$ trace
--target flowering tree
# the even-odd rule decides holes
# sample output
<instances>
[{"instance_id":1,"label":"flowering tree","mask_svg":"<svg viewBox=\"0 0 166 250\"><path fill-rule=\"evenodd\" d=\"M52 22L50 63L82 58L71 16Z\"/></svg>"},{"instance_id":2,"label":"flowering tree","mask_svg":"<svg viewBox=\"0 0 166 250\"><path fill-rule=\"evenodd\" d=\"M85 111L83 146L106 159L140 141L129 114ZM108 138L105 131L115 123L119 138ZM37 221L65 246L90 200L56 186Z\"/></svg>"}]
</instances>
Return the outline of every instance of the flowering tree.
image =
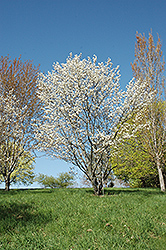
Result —
<instances>
[{"instance_id":1,"label":"flowering tree","mask_svg":"<svg viewBox=\"0 0 166 250\"><path fill-rule=\"evenodd\" d=\"M28 61L23 63L20 58L16 59L12 61L7 57L1 57L0 60L0 156L0 175L2 175L6 184L4 189L9 190L11 178L12 173L16 173L19 165L18 163L25 153L25 152L29 152L34 149L37 144L34 135L34 129L33 125L38 122L42 118L41 103L37 95L37 88L36 80L38 76L39 70L33 66L31 62Z\"/></svg>"},{"instance_id":2,"label":"flowering tree","mask_svg":"<svg viewBox=\"0 0 166 250\"><path fill-rule=\"evenodd\" d=\"M140 110L145 106L150 95L146 92L144 83L135 82L131 81L128 86L126 92L121 91L119 85L120 75L118 67L113 68L110 58L104 63L97 63L97 58L95 55L92 60L90 58L81 60L81 55L75 55L73 58L71 54L67 59L65 63L61 64L57 63L53 65L53 70L45 75L41 73L38 80L39 94L40 99L44 103L45 119L45 124L38 124L36 136L40 143L40 148L51 155L71 163L78 167L87 177L91 181L95 194L100 195L102 192L103 184L110 174L111 171L110 158L113 153L110 149L118 142L122 140L122 136L126 122L132 115ZM124 133L127 137L127 132Z\"/></svg>"}]
</instances>

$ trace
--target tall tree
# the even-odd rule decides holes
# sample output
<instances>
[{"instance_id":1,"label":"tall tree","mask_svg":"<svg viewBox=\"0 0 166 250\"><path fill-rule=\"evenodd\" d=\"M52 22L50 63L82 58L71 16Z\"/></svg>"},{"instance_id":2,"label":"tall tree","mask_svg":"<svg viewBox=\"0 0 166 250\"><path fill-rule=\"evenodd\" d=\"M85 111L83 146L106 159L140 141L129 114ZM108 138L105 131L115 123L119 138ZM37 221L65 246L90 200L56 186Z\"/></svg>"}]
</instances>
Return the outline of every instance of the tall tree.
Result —
<instances>
[{"instance_id":1,"label":"tall tree","mask_svg":"<svg viewBox=\"0 0 166 250\"><path fill-rule=\"evenodd\" d=\"M38 81L40 99L44 104L44 108L46 120L43 125L38 125L37 139L41 142L40 148L49 154L58 158L62 159L75 165L85 174L92 184L95 194L100 195L104 184L111 172L110 158L112 153L110 149L112 145L116 144L117 140L123 139L118 135L127 120L136 112L138 113L147 103L151 95L145 89L146 83L130 82L125 93L121 91L119 83L120 75L118 67L112 69L112 63L109 58L106 62L97 63L97 58L95 55L92 60L90 58L81 60L81 55L70 56L67 58L66 63L61 64L57 63L53 65L53 70L46 75L41 74Z\"/></svg>"},{"instance_id":2,"label":"tall tree","mask_svg":"<svg viewBox=\"0 0 166 250\"><path fill-rule=\"evenodd\" d=\"M148 91L154 90L155 94L153 97L151 104L147 107L146 112L142 112L142 119L140 119L141 123L149 123L148 131L146 127L143 127L141 140L143 145L146 145L146 149L149 154L153 159L156 165L158 172L161 190L161 191L165 191L165 182L163 174L165 171L166 142L166 107L165 103L166 99L165 90L165 83L163 75L165 62L164 61L163 54L161 49L162 45L159 37L158 38L157 45L155 46L153 37L152 33L149 33L149 37L147 40L144 34L142 35L137 33L136 35L135 56L135 60L131 65L134 77L138 80L142 81L146 81Z\"/></svg>"},{"instance_id":3,"label":"tall tree","mask_svg":"<svg viewBox=\"0 0 166 250\"><path fill-rule=\"evenodd\" d=\"M17 168L19 159L23 155L25 151L29 152L33 150L37 144L34 134L34 126L39 120L41 121L42 117L41 102L38 97L37 90L38 92L38 87L36 83L39 71L39 68L34 67L31 61L22 62L20 57L17 59L11 60L8 56L0 58L0 147L2 151L5 147L5 152L3 156L0 160L0 173L4 176L6 172L6 190L9 190L10 184L10 179L11 175Z\"/></svg>"}]
</instances>

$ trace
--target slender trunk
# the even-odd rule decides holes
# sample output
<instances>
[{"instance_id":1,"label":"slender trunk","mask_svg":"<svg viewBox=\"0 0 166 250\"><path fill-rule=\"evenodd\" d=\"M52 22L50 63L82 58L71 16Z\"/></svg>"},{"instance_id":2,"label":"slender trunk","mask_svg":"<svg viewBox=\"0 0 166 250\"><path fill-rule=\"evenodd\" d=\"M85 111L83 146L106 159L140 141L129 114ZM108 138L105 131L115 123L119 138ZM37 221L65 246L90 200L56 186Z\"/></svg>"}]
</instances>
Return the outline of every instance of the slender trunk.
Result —
<instances>
[{"instance_id":1,"label":"slender trunk","mask_svg":"<svg viewBox=\"0 0 166 250\"><path fill-rule=\"evenodd\" d=\"M10 189L10 175L8 175L5 179L5 191L9 191Z\"/></svg>"},{"instance_id":2,"label":"slender trunk","mask_svg":"<svg viewBox=\"0 0 166 250\"><path fill-rule=\"evenodd\" d=\"M165 192L165 184L163 175L161 166L159 158L157 158L157 162L155 163L157 163L157 167L159 176L160 187L162 192Z\"/></svg>"}]
</instances>

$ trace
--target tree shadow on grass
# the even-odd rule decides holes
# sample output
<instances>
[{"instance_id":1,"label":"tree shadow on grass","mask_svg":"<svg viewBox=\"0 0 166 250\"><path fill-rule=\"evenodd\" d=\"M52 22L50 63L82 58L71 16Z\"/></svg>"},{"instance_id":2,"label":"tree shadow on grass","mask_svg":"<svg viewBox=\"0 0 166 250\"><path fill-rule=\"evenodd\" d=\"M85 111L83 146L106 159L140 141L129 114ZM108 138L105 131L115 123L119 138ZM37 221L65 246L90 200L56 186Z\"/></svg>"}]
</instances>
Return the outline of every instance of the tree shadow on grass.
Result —
<instances>
[{"instance_id":1,"label":"tree shadow on grass","mask_svg":"<svg viewBox=\"0 0 166 250\"><path fill-rule=\"evenodd\" d=\"M36 206L33 205L33 202L29 204L30 203L22 203L18 204L18 202L11 202L13 203L4 202L0 207L0 233L3 233L8 232L18 226L21 228L25 228L30 225L31 226L37 225L39 226L45 224L46 224L52 219L48 210L47 214L46 214L36 210Z\"/></svg>"},{"instance_id":2,"label":"tree shadow on grass","mask_svg":"<svg viewBox=\"0 0 166 250\"><path fill-rule=\"evenodd\" d=\"M20 194L24 192L24 193L33 194L47 193L51 193L54 192L54 189L47 189L41 188L37 188L35 189L12 189L9 191L5 191L4 189L0 189L0 195L10 195L8 196L12 195L11 196Z\"/></svg>"},{"instance_id":3,"label":"tree shadow on grass","mask_svg":"<svg viewBox=\"0 0 166 250\"><path fill-rule=\"evenodd\" d=\"M166 195L166 194L160 191L160 189L156 188L152 189L154 188L105 188L104 191L104 195L111 195L109 196L113 195L128 194L140 195L141 194L146 196L153 195ZM93 189L86 189L86 192L91 194L95 194L94 193Z\"/></svg>"}]
</instances>

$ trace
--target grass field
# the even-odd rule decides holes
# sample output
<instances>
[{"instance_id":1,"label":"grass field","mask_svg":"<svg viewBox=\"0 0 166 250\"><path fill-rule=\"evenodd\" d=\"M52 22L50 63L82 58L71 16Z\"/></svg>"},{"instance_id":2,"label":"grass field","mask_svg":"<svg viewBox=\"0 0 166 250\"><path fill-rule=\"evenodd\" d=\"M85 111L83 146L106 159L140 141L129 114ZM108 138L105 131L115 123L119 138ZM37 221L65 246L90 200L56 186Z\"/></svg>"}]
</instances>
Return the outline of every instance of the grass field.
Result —
<instances>
[{"instance_id":1,"label":"grass field","mask_svg":"<svg viewBox=\"0 0 166 250\"><path fill-rule=\"evenodd\" d=\"M39 190L12 190L8 193L0 189L0 249L11 250L37 249L74 250L103 249L101 250L114 249L131 249L166 250L166 195L160 192L159 189L106 189L105 196L95 197L91 189L41 189Z\"/></svg>"}]
</instances>

